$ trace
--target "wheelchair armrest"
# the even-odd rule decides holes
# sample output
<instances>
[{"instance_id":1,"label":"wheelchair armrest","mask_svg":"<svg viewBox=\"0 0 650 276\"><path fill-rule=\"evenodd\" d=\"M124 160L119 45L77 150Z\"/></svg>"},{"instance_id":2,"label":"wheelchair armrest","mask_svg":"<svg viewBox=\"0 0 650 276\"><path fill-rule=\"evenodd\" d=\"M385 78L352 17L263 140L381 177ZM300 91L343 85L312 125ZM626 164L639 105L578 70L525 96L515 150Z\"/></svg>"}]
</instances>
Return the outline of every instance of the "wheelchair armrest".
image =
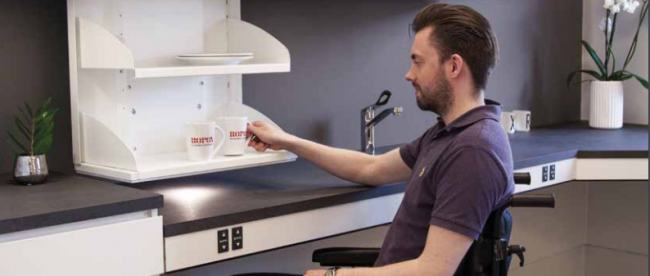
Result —
<instances>
[{"instance_id":1,"label":"wheelchair armrest","mask_svg":"<svg viewBox=\"0 0 650 276\"><path fill-rule=\"evenodd\" d=\"M318 263L322 266L335 266L358 267L372 267L379 256L380 248L351 248L339 247L337 248L325 248L314 251L312 257L312 261Z\"/></svg>"}]
</instances>

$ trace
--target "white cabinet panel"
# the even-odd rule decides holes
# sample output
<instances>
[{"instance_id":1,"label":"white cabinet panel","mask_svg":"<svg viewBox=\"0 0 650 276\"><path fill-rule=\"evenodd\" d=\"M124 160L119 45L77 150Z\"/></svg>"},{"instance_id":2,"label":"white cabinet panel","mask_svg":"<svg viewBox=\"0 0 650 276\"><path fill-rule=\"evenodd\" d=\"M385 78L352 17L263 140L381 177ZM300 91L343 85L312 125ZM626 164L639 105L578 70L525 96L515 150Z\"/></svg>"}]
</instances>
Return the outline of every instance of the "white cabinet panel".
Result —
<instances>
[{"instance_id":1,"label":"white cabinet panel","mask_svg":"<svg viewBox=\"0 0 650 276\"><path fill-rule=\"evenodd\" d=\"M162 217L156 217L96 227L4 243L0 243L0 276L42 276L49 275L84 276L117 276L121 275L142 276L147 276L160 274L164 272L162 225Z\"/></svg>"}]
</instances>

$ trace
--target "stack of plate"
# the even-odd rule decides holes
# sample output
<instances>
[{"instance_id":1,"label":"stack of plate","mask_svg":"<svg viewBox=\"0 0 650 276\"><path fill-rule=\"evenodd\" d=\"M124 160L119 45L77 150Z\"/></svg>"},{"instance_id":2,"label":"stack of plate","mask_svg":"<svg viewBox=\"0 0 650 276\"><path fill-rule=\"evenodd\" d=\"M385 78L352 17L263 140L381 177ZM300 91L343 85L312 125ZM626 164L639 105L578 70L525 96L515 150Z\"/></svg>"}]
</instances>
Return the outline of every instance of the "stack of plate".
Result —
<instances>
[{"instance_id":1,"label":"stack of plate","mask_svg":"<svg viewBox=\"0 0 650 276\"><path fill-rule=\"evenodd\" d=\"M185 62L189 64L198 65L233 65L238 64L246 60L253 58L253 53L226 53L222 54L188 54L176 56L176 58Z\"/></svg>"}]
</instances>

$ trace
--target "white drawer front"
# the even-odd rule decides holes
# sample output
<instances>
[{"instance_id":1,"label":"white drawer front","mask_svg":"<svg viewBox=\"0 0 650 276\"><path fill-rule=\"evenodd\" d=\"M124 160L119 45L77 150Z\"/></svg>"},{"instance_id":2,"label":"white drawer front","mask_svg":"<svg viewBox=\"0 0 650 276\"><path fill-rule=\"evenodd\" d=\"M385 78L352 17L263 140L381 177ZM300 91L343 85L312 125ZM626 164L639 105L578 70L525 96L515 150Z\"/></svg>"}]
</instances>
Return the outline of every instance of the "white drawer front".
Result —
<instances>
[{"instance_id":1,"label":"white drawer front","mask_svg":"<svg viewBox=\"0 0 650 276\"><path fill-rule=\"evenodd\" d=\"M96 227L4 243L0 243L0 276L32 276L49 275L84 276L92 275L97 276L117 276L121 275L138 276L148 276L162 274L164 270L163 261L162 216L154 217Z\"/></svg>"}]
</instances>

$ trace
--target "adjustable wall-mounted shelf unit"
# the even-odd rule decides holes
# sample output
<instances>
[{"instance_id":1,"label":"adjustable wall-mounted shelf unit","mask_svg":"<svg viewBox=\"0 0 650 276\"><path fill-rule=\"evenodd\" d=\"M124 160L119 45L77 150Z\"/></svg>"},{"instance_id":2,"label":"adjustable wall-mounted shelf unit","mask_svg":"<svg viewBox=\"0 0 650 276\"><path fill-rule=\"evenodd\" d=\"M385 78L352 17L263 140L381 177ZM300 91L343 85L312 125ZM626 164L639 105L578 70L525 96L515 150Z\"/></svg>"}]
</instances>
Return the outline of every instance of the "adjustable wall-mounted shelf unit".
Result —
<instances>
[{"instance_id":1,"label":"adjustable wall-mounted shelf unit","mask_svg":"<svg viewBox=\"0 0 650 276\"><path fill-rule=\"evenodd\" d=\"M184 138L186 121L210 120L220 116L247 116L251 120L260 120L273 123L270 119L242 102L242 74L290 72L290 54L285 46L265 31L240 19L240 0L68 0L68 14L73 150L74 161L77 172L132 183L270 164L295 160L297 156L285 151L272 151L260 154L250 150L243 156L232 157L218 156L209 162L193 162L188 160ZM254 53L254 58L235 65L189 65L174 57L178 55L198 53Z\"/></svg>"}]
</instances>

